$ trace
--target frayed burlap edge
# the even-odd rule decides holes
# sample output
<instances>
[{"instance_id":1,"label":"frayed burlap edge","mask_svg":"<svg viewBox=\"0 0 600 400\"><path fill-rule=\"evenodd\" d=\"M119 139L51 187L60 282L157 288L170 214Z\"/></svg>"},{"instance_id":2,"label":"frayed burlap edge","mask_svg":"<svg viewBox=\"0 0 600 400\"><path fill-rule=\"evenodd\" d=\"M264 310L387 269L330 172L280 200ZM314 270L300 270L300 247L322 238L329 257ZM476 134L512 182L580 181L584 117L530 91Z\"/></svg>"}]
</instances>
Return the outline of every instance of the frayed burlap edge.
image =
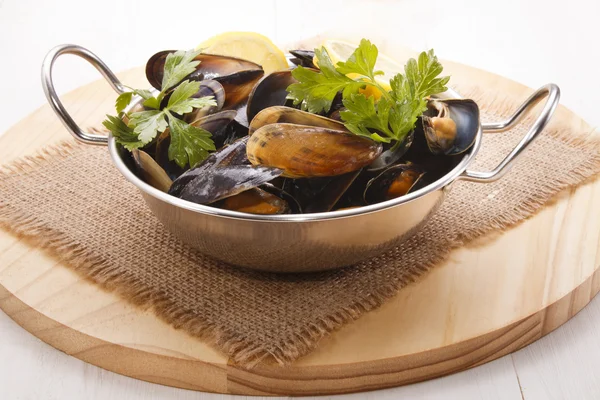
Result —
<instances>
[{"instance_id":1,"label":"frayed burlap edge","mask_svg":"<svg viewBox=\"0 0 600 400\"><path fill-rule=\"evenodd\" d=\"M164 321L210 344L229 356L233 362L248 369L271 357L280 364L286 365L316 348L320 339L359 317L366 312L372 311L397 294L399 289L414 282L430 269L446 260L453 250L464 245L473 239L495 230L505 230L533 216L560 191L582 183L600 171L600 139L589 132L583 134L560 127L550 127L544 133L571 145L591 147L598 154L557 181L548 184L528 202L516 205L512 212L496 216L490 224L467 233L464 237L451 243L446 252L441 254L429 263L418 268L418 272L404 280L390 282L368 297L357 301L349 307L343 307L326 318L315 322L303 331L285 339L274 350L265 348L262 344L249 342L237 332L222 329L202 321L195 315L186 314L166 298L141 287L132 278L118 273L108 261L97 256L80 241L73 241L64 234L54 230L35 218L17 211L0 201L0 227L28 240L33 246L45 249L87 279L107 290L144 309L151 309ZM2 168L0 177L29 171L48 159L67 157L80 145L68 140L44 149L32 156L25 157ZM469 87L459 90L464 96L475 99L484 111L498 115L509 116L524 99L517 99L488 92L476 87ZM531 123L533 119L529 117L524 123Z\"/></svg>"}]
</instances>

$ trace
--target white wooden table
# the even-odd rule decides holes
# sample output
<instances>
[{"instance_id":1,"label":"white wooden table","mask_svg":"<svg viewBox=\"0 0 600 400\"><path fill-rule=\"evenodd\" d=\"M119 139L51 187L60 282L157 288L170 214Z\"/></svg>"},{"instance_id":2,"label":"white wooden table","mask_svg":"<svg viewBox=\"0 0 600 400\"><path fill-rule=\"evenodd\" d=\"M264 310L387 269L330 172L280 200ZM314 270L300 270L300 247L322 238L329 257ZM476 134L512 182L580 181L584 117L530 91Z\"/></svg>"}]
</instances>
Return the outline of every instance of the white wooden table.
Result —
<instances>
[{"instance_id":1,"label":"white wooden table","mask_svg":"<svg viewBox=\"0 0 600 400\"><path fill-rule=\"evenodd\" d=\"M281 43L316 34L321 31L358 32L369 38L381 38L382 25L415 49L434 48L440 57L487 69L534 87L553 80L562 87L564 104L579 114L593 126L600 125L596 96L600 91L600 81L597 76L600 62L599 33L596 20L600 15L600 3L596 0L504 0L500 2L482 2L478 0L430 0L427 5L417 0L381 1L285 1L268 0L207 2L193 1L132 1L106 0L89 3L79 0L58 0L43 2L32 0L0 0L0 76L2 80L0 133L45 102L39 81L39 69L44 53L56 44L67 42L80 44L97 53L116 71L142 64L155 51L168 48L190 48L214 33L230 30L258 31ZM600 393L600 298L596 300L564 326L532 345L514 354L469 371L414 385L375 392L343 396L339 398L480 399L599 399ZM5 315L0 312L0 399L7 399L223 399L236 397L191 392L138 381L105 371L58 352L24 331ZM60 59L57 71L57 87L64 92L97 78L95 71L80 60ZM165 21L154 27L164 15L177 16L177 29L167 29Z\"/></svg>"}]
</instances>

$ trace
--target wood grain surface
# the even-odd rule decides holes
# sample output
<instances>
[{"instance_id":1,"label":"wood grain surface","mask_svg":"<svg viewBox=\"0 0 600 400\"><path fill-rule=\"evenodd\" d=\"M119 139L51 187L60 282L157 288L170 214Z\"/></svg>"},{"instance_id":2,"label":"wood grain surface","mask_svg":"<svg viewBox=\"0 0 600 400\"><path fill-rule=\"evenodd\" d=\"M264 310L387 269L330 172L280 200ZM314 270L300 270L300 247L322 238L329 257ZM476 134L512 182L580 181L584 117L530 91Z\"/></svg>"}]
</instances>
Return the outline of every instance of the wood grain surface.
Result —
<instances>
[{"instance_id":1,"label":"wood grain surface","mask_svg":"<svg viewBox=\"0 0 600 400\"><path fill-rule=\"evenodd\" d=\"M264 366L248 371L234 367L217 351L158 320L150 311L142 311L84 281L50 256L5 232L0 232L0 307L19 324L44 341L82 360L122 374L149 381L197 390L239 394L282 394L291 395L341 393L399 385L448 374L478 365L507 354L532 342L564 323L585 306L600 289L600 275L597 271L600 261L600 183L594 182L559 196L558 200L533 218L500 236L486 239L454 253L448 262L429 273L422 281L403 290L395 299L324 340L317 350L289 367ZM32 152L45 144L63 139L69 136L48 108L43 106L0 138L0 158L7 160ZM65 105L82 126L97 125L112 106L115 96L104 82L96 82L64 96ZM445 63L456 84L476 82L525 98L532 90L498 76L457 64ZM561 107L553 123L571 127L579 132L591 130L582 120ZM140 68L121 74L121 80L132 86L144 86Z\"/></svg>"}]
</instances>

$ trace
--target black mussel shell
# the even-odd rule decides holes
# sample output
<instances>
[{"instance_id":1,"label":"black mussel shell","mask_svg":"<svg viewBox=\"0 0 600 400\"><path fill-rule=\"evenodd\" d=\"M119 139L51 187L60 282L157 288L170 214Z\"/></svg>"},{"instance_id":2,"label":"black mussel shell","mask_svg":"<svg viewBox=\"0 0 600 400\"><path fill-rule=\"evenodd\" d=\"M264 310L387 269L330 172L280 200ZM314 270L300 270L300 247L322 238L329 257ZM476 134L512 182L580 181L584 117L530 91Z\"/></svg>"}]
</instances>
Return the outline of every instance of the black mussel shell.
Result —
<instances>
[{"instance_id":1,"label":"black mussel shell","mask_svg":"<svg viewBox=\"0 0 600 400\"><path fill-rule=\"evenodd\" d=\"M372 179L367 184L364 193L364 199L366 203L373 204L403 196L411 192L415 185L422 177L425 173L423 169L413 164L399 164L388 168Z\"/></svg>"},{"instance_id":2,"label":"black mussel shell","mask_svg":"<svg viewBox=\"0 0 600 400\"><path fill-rule=\"evenodd\" d=\"M434 154L453 155L462 153L469 149L474 143L480 128L480 122L479 109L477 105L473 100L465 99L451 99L447 100L430 100L427 105L428 109L426 113L422 116L422 123L424 135L430 151Z\"/></svg>"},{"instance_id":3,"label":"black mussel shell","mask_svg":"<svg viewBox=\"0 0 600 400\"><path fill-rule=\"evenodd\" d=\"M296 58L292 58L291 60L294 64L309 68L317 68L313 62L313 59L315 55L314 51L297 49L299 50L292 50L288 51Z\"/></svg>"},{"instance_id":4,"label":"black mussel shell","mask_svg":"<svg viewBox=\"0 0 600 400\"><path fill-rule=\"evenodd\" d=\"M158 189L164 192L168 191L172 184L172 180L161 166L147 153L141 150L134 149L131 153L137 173L145 182Z\"/></svg>"},{"instance_id":5,"label":"black mussel shell","mask_svg":"<svg viewBox=\"0 0 600 400\"><path fill-rule=\"evenodd\" d=\"M333 177L313 178L289 179L284 186L283 189L292 195L298 202L304 213L311 213L326 212L332 210L360 173L360 171L356 171Z\"/></svg>"},{"instance_id":6,"label":"black mussel shell","mask_svg":"<svg viewBox=\"0 0 600 400\"><path fill-rule=\"evenodd\" d=\"M370 171L380 171L393 165L399 162L401 158L405 155L411 146L413 142L414 136L414 130L409 133L401 143L397 146L391 145L384 145L384 150L378 158L366 168Z\"/></svg>"},{"instance_id":7,"label":"black mussel shell","mask_svg":"<svg viewBox=\"0 0 600 400\"><path fill-rule=\"evenodd\" d=\"M273 106L291 106L292 101L287 99L287 87L292 84L297 82L293 77L290 70L277 71L270 74L261 79L255 86L249 96L247 108L246 107L247 119L250 122L261 111L266 108Z\"/></svg>"},{"instance_id":8,"label":"black mussel shell","mask_svg":"<svg viewBox=\"0 0 600 400\"><path fill-rule=\"evenodd\" d=\"M237 112L233 110L228 110L226 111L222 111L217 113L204 116L192 122L191 125L204 129L211 133L214 142L217 149L223 147L228 137L228 127L234 120L237 114Z\"/></svg>"},{"instance_id":9,"label":"black mussel shell","mask_svg":"<svg viewBox=\"0 0 600 400\"><path fill-rule=\"evenodd\" d=\"M216 207L229 210L254 214L266 215L285 214L290 213L290 208L286 200L274 194L259 188L253 188L226 198L218 202L214 203Z\"/></svg>"},{"instance_id":10,"label":"black mussel shell","mask_svg":"<svg viewBox=\"0 0 600 400\"><path fill-rule=\"evenodd\" d=\"M248 165L217 165L211 164L210 168L205 168L202 173L198 174L183 187L179 193L178 197L193 202L201 204L209 204L227 197L229 197L261 185L280 175L282 171L276 168L260 167L256 167Z\"/></svg>"},{"instance_id":11,"label":"black mussel shell","mask_svg":"<svg viewBox=\"0 0 600 400\"><path fill-rule=\"evenodd\" d=\"M203 173L204 171L219 165L248 165L248 161L246 155L246 146L248 137L245 137L213 153L205 160L197 166L187 171L178 177L173 183L168 193L178 197L184 187L192 180Z\"/></svg>"},{"instance_id":12,"label":"black mussel shell","mask_svg":"<svg viewBox=\"0 0 600 400\"><path fill-rule=\"evenodd\" d=\"M286 178L277 177L272 181L264 184L260 186L260 188L281 198L286 201L292 214L301 214L303 211L298 201L290 194L284 190L282 186L276 185L274 181L281 179L283 182Z\"/></svg>"},{"instance_id":13,"label":"black mussel shell","mask_svg":"<svg viewBox=\"0 0 600 400\"><path fill-rule=\"evenodd\" d=\"M246 115L246 107L249 97L249 96L257 82L262 78L264 71L262 70L249 70L241 71L230 75L214 78L224 87L225 93L225 103L223 107L224 110L234 110L238 111L236 118L237 121L244 126L248 126L248 122Z\"/></svg>"},{"instance_id":14,"label":"black mussel shell","mask_svg":"<svg viewBox=\"0 0 600 400\"><path fill-rule=\"evenodd\" d=\"M195 71L183 79L197 80L200 81L233 74L245 70L262 70L261 66L250 61L240 59L231 57L207 54L201 54L194 58L200 62ZM160 91L164 72L164 66L167 55L176 51L172 50L166 50L154 54L148 61L146 65L146 76L151 85Z\"/></svg>"}]
</instances>

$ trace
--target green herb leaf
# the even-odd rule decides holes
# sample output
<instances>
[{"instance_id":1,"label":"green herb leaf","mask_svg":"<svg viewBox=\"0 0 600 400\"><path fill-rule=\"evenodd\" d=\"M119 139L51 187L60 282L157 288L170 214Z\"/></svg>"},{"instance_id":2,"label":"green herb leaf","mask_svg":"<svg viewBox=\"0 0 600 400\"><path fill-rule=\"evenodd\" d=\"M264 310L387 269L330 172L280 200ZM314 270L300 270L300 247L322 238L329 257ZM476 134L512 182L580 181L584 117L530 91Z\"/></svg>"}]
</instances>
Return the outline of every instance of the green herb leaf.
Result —
<instances>
[{"instance_id":1,"label":"green herb leaf","mask_svg":"<svg viewBox=\"0 0 600 400\"><path fill-rule=\"evenodd\" d=\"M115 108L117 112L117 113L121 113L130 103L132 99L133 95L133 92L125 92L120 94L117 98L115 102Z\"/></svg>"},{"instance_id":2,"label":"green herb leaf","mask_svg":"<svg viewBox=\"0 0 600 400\"><path fill-rule=\"evenodd\" d=\"M383 71L374 71L375 65L378 55L378 48L368 40L362 39L359 46L348 59L346 62L339 62L336 67L336 70L340 73L346 75L346 74L355 73L370 78L372 81L376 75L383 75Z\"/></svg>"},{"instance_id":3,"label":"green herb leaf","mask_svg":"<svg viewBox=\"0 0 600 400\"><path fill-rule=\"evenodd\" d=\"M376 108L373 96L368 98L363 94L353 94L351 97L343 100L346 110L339 113L344 121L347 128L352 132L358 135L373 138L371 130L376 130L388 136L394 136L389 127L388 117L389 111L389 105L385 99L381 99ZM390 143L389 138L382 140ZM382 111L378 113L378 107ZM379 105L383 100L384 104ZM381 137L379 134L377 137Z\"/></svg>"},{"instance_id":4,"label":"green herb leaf","mask_svg":"<svg viewBox=\"0 0 600 400\"><path fill-rule=\"evenodd\" d=\"M152 98L147 99L142 103L145 107L157 110L160 109L160 101L159 99L155 97L150 97Z\"/></svg>"},{"instance_id":5,"label":"green herb leaf","mask_svg":"<svg viewBox=\"0 0 600 400\"><path fill-rule=\"evenodd\" d=\"M134 94L139 96L146 100L150 100L150 99L154 98L152 92L148 90L142 89L134 89L133 92Z\"/></svg>"},{"instance_id":6,"label":"green herb leaf","mask_svg":"<svg viewBox=\"0 0 600 400\"><path fill-rule=\"evenodd\" d=\"M168 125L165 119L165 112L158 110L151 110L147 111L142 111L131 114L130 119L130 126L134 126L134 133L138 135L138 138L142 143L146 144L153 140L159 133L164 131Z\"/></svg>"},{"instance_id":7,"label":"green herb leaf","mask_svg":"<svg viewBox=\"0 0 600 400\"><path fill-rule=\"evenodd\" d=\"M202 52L198 50L183 51L181 50L170 54L166 57L162 82L161 87L163 92L173 87L183 80L186 76L195 71L196 67L200 62L193 59Z\"/></svg>"},{"instance_id":8,"label":"green herb leaf","mask_svg":"<svg viewBox=\"0 0 600 400\"><path fill-rule=\"evenodd\" d=\"M399 73L390 80L391 91L386 91L374 78L383 72L375 70L378 53L377 47L364 38L346 62L340 62L334 67L325 49L315 50L320 70L319 72L300 67L293 70L292 74L298 82L288 87L288 98L293 100L296 105L301 104L303 109L316 113L329 110L336 94L341 91L343 103L346 109L339 114L348 129L355 134L368 137L379 142L402 141L414 127L418 117L426 108L426 97L447 90L446 86L450 77L439 77L443 68L432 50L420 54L418 60L410 59L405 66L405 74ZM359 94L359 89L368 85L377 88L382 94L378 102L372 97L367 98L364 94ZM349 79L345 74L358 74L357 80Z\"/></svg>"},{"instance_id":9,"label":"green herb leaf","mask_svg":"<svg viewBox=\"0 0 600 400\"><path fill-rule=\"evenodd\" d=\"M102 123L112 134L116 141L130 151L134 149L142 147L145 144L139 140L137 134L134 133L132 128L128 127L122 119L123 113L119 117L107 115L107 119Z\"/></svg>"},{"instance_id":10,"label":"green herb leaf","mask_svg":"<svg viewBox=\"0 0 600 400\"><path fill-rule=\"evenodd\" d=\"M190 167L193 167L208 157L208 151L213 151L216 149L213 141L211 138L211 133L201 128L195 127L184 122L176 118L168 111L166 111L171 137L171 142L168 151L169 160L174 160L179 166L183 168L189 163Z\"/></svg>"},{"instance_id":11,"label":"green herb leaf","mask_svg":"<svg viewBox=\"0 0 600 400\"><path fill-rule=\"evenodd\" d=\"M190 113L195 108L201 108L207 106L216 106L216 102L212 96L207 96L200 98L192 98L190 97L197 93L200 87L200 82L191 82L186 80L179 85L177 87L171 95L168 102L167 107L170 111L180 114Z\"/></svg>"},{"instance_id":12,"label":"green herb leaf","mask_svg":"<svg viewBox=\"0 0 600 400\"><path fill-rule=\"evenodd\" d=\"M364 86L364 83L354 81L343 74L338 72L333 65L329 56L324 49L315 49L315 55L317 56L320 72L299 66L292 71L292 76L299 82L290 85L287 89L288 93L287 98L293 100L294 105L301 105L302 109L306 110L312 113L328 112L335 97L339 91L343 91L346 96L358 92L359 89Z\"/></svg>"}]
</instances>

